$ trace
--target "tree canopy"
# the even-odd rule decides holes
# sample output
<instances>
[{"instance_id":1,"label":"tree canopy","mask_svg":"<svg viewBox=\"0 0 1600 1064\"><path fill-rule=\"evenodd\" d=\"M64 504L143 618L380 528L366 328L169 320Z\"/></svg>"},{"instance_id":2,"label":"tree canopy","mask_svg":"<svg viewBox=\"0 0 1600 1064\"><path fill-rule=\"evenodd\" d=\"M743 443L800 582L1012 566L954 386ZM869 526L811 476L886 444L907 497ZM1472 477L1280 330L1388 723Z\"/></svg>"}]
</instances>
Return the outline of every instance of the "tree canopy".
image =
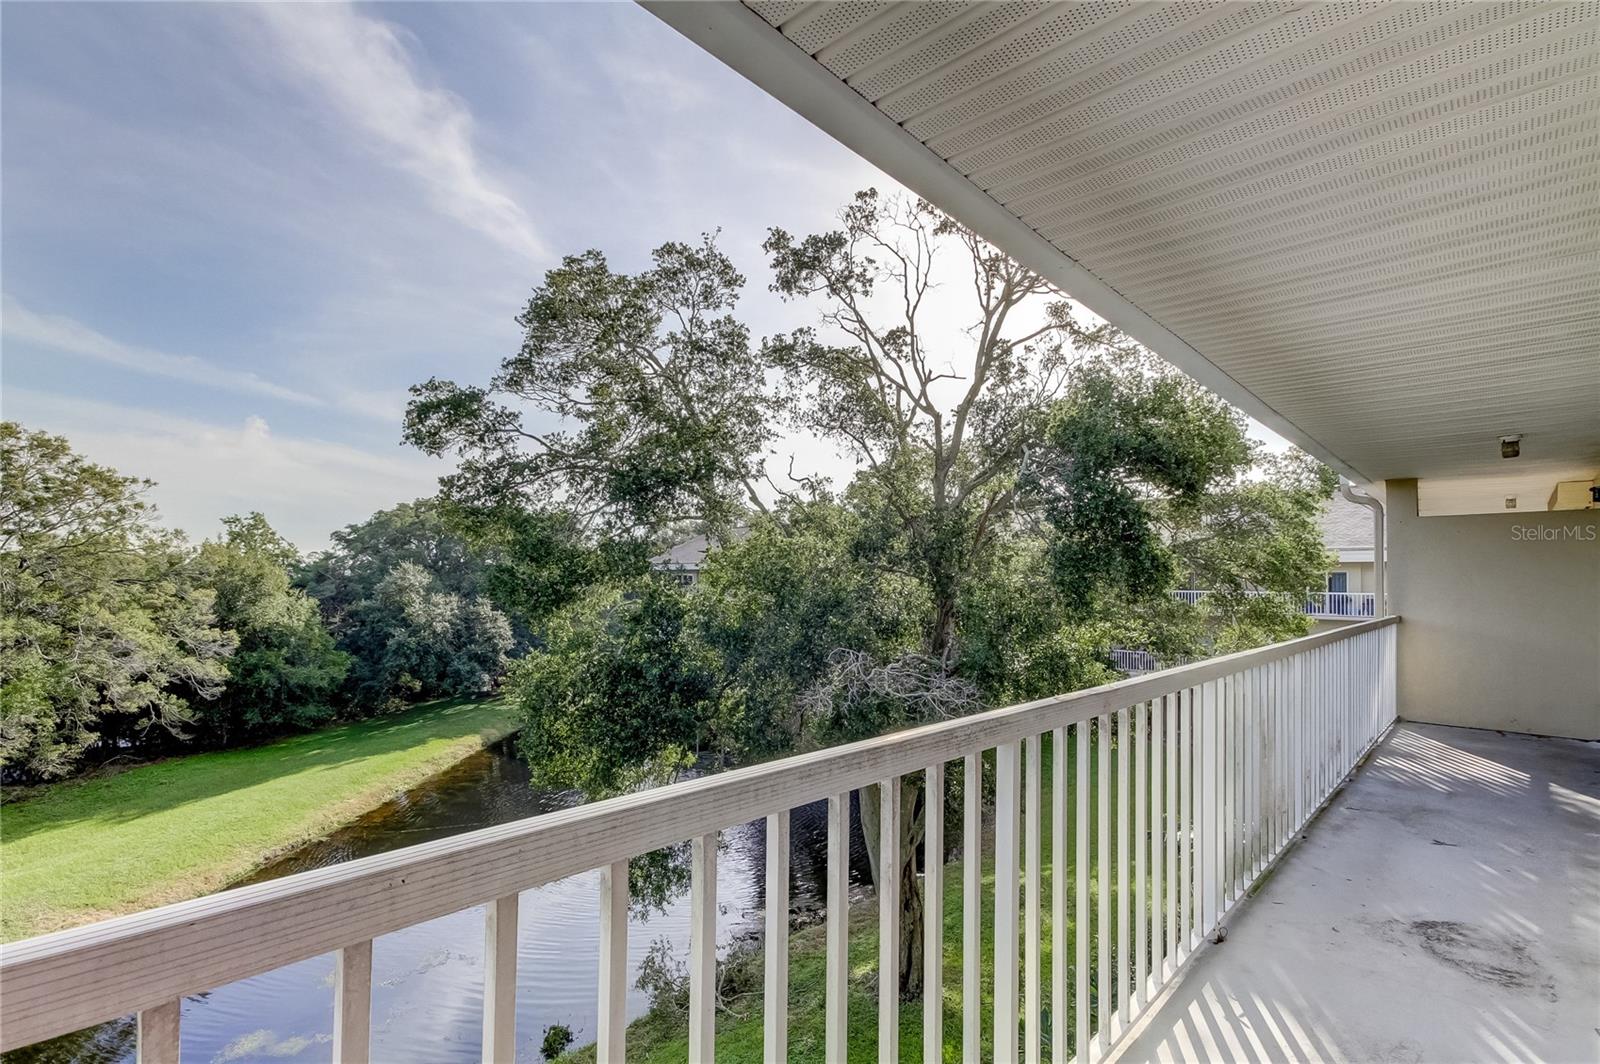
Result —
<instances>
[{"instance_id":1,"label":"tree canopy","mask_svg":"<svg viewBox=\"0 0 1600 1064\"><path fill-rule=\"evenodd\" d=\"M370 711L421 698L482 694L494 688L518 642L511 621L488 597L491 566L486 554L451 521L449 506L425 500L402 504L332 534L332 547L303 567L299 581L318 602L339 649L350 657L346 694L356 706Z\"/></svg>"},{"instance_id":2,"label":"tree canopy","mask_svg":"<svg viewBox=\"0 0 1600 1064\"><path fill-rule=\"evenodd\" d=\"M291 576L300 564L299 552L276 532L261 513L223 518L224 535L201 545L193 564L196 582L213 590L217 624L235 633L239 644L229 661L226 685L198 722L200 733L217 745L269 736L285 730L314 726L335 716L334 698L349 669L350 656L336 649L313 598L291 584Z\"/></svg>"},{"instance_id":3,"label":"tree canopy","mask_svg":"<svg viewBox=\"0 0 1600 1064\"><path fill-rule=\"evenodd\" d=\"M0 421L0 594L5 604L0 625L0 760L41 779L67 775L90 746L108 746L156 733L183 737L195 719L196 705L218 697L237 638L216 625L213 591L192 581L181 539L156 527L154 510L142 497L149 483L85 460L62 438Z\"/></svg>"},{"instance_id":4,"label":"tree canopy","mask_svg":"<svg viewBox=\"0 0 1600 1064\"><path fill-rule=\"evenodd\" d=\"M670 242L654 250L651 268L634 275L615 271L598 250L568 257L546 275L517 320L524 330L523 343L484 387L434 378L413 387L405 425L405 440L432 455L455 454L459 468L440 482L443 498L472 508L516 503L542 510L558 504L585 527L600 527L614 533L657 529L686 518L726 524L743 507L763 508L756 485L765 477L762 449L771 436L774 401L762 386L764 368L746 327L732 315L745 281L709 235L696 244Z\"/></svg>"},{"instance_id":5,"label":"tree canopy","mask_svg":"<svg viewBox=\"0 0 1600 1064\"><path fill-rule=\"evenodd\" d=\"M521 317L525 341L485 386L431 380L413 388L405 438L430 453L458 458L441 494L464 513L518 515L532 533L516 534L503 516L490 521L543 589L538 558L559 558L583 576L532 596L544 611L526 614L541 648L511 680L527 715L522 746L543 778L602 794L666 777L698 756L746 759L867 734L1110 679L1109 646L1131 640L1175 655L1199 652L1207 641L1262 639L1305 625L1240 593L1234 609L1204 616L1176 605L1166 593L1191 574L1242 589L1295 584L1321 567L1306 467L1265 463L1238 413L1074 307L1069 297L927 203L863 191L842 209L837 227L801 237L773 228L763 245L778 296L815 307L815 323L755 342L735 315L744 280L712 239L662 245L644 273L620 274L593 250L549 270ZM708 531L712 548L692 589L640 573L638 544L663 543L684 526ZM774 478L767 462L782 430L809 437L856 460L856 473L839 489L805 469ZM904 878L914 876L922 800L914 780L905 790ZM910 955L900 965L910 989L922 966ZM914 954L919 912L902 913ZM634 565L600 565L606 550Z\"/></svg>"},{"instance_id":6,"label":"tree canopy","mask_svg":"<svg viewBox=\"0 0 1600 1064\"><path fill-rule=\"evenodd\" d=\"M539 544L525 536L494 565L446 517L449 508L431 501L402 505L334 535L334 549L307 561L260 513L224 517L221 535L195 546L161 524L145 495L151 483L96 464L75 453L65 439L0 422L0 760L8 782L56 779L108 760L256 742L344 717L363 716L429 697L484 694L496 688L514 653L527 645L485 589L520 587L518 602L575 595L570 572L542 591L519 578L538 568L528 555Z\"/></svg>"}]
</instances>

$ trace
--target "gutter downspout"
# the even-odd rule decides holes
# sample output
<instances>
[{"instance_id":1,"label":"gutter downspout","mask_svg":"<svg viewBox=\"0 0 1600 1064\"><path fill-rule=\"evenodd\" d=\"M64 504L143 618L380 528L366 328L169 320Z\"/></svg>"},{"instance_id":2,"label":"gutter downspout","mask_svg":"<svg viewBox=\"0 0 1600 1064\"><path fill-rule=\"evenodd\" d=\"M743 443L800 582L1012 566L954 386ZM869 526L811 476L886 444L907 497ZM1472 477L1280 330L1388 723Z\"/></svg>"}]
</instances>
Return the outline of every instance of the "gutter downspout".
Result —
<instances>
[{"instance_id":1,"label":"gutter downspout","mask_svg":"<svg viewBox=\"0 0 1600 1064\"><path fill-rule=\"evenodd\" d=\"M1373 514L1374 536L1374 564L1375 617L1388 616L1386 596L1386 568L1385 517L1383 505L1378 499L1356 488L1350 480L1341 476L1339 489L1342 497L1348 501L1370 509Z\"/></svg>"}]
</instances>

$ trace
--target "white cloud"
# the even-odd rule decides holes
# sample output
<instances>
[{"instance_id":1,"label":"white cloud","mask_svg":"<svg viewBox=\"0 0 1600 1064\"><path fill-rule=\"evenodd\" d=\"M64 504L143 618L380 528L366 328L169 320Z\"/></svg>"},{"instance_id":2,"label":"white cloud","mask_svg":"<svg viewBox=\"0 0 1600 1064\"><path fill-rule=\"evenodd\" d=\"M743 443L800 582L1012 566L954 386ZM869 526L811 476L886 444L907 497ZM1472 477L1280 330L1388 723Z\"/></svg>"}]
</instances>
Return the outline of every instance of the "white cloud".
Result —
<instances>
[{"instance_id":1,"label":"white cloud","mask_svg":"<svg viewBox=\"0 0 1600 1064\"><path fill-rule=\"evenodd\" d=\"M70 317L35 312L9 295L0 297L0 333L7 339L70 355L91 359L140 372L243 393L256 394L307 405L325 405L318 397L267 380L252 372L227 369L193 356L179 355L117 341Z\"/></svg>"},{"instance_id":2,"label":"white cloud","mask_svg":"<svg viewBox=\"0 0 1600 1064\"><path fill-rule=\"evenodd\" d=\"M222 515L261 510L279 531L304 550L325 549L331 531L362 520L376 510L434 493L443 463L397 447L389 456L315 438L276 434L265 419L253 415L232 423L176 417L150 410L19 389L7 389L6 414L32 428L66 436L76 450L127 475L146 477L158 482L150 497L161 509L163 522L199 538L216 533Z\"/></svg>"},{"instance_id":3,"label":"white cloud","mask_svg":"<svg viewBox=\"0 0 1600 1064\"><path fill-rule=\"evenodd\" d=\"M348 5L266 3L247 7L275 39L273 52L302 86L336 109L345 122L390 164L410 173L422 182L441 211L532 261L547 259L547 250L526 212L487 169L474 144L474 117L461 99L443 88L425 85L398 29L390 23L363 14Z\"/></svg>"}]
</instances>

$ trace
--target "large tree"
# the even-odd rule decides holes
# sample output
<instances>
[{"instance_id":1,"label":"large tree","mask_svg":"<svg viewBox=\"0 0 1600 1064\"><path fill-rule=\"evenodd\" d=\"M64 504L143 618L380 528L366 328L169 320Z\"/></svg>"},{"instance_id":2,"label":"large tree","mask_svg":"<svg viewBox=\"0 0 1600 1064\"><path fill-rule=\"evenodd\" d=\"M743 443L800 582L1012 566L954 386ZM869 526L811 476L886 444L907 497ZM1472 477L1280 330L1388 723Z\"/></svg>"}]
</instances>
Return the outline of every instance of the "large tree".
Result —
<instances>
[{"instance_id":1,"label":"large tree","mask_svg":"<svg viewBox=\"0 0 1600 1064\"><path fill-rule=\"evenodd\" d=\"M816 696L843 735L880 730L979 708L980 694L958 670L962 650L958 625L964 602L1016 520L1022 459L1062 394L1076 348L1102 342L1105 333L1080 324L1066 295L924 201L882 197L868 189L841 211L839 228L800 238L774 228L765 242L778 294L819 304L821 330L803 329L766 344L768 359L788 381L791 410L798 426L840 446L862 465L847 495L867 524L871 563L910 578L922 589L925 603L917 652L882 661L856 657L838 662L823 678ZM921 913L916 878L925 798L917 780L902 789L900 896L902 900L901 989L909 994L921 986ZM863 799L869 836L875 835L876 794Z\"/></svg>"},{"instance_id":2,"label":"large tree","mask_svg":"<svg viewBox=\"0 0 1600 1064\"><path fill-rule=\"evenodd\" d=\"M1304 634L1309 625L1297 598L1320 583L1328 563L1317 518L1335 483L1332 472L1299 451L1272 456L1249 437L1244 416L1190 379L1134 348L1117 343L1074 366L1068 396L1056 407L1044 437L1031 454L1026 478L1029 494L1038 500L1047 542L1046 558L1065 606L1075 618L1121 618L1123 641L1175 655L1195 655L1211 648L1233 650ZM1183 585L1211 590L1199 625L1194 612L1174 605L1167 593Z\"/></svg>"},{"instance_id":3,"label":"large tree","mask_svg":"<svg viewBox=\"0 0 1600 1064\"><path fill-rule=\"evenodd\" d=\"M198 719L197 730L207 740L220 746L325 722L335 714L333 700L349 668L349 656L336 649L316 603L304 590L291 586L291 575L300 565L299 552L272 528L261 513L223 518L224 535L201 545L193 564L197 581L214 592L218 624L236 634L238 647L229 661L227 686Z\"/></svg>"},{"instance_id":4,"label":"large tree","mask_svg":"<svg viewBox=\"0 0 1600 1064\"><path fill-rule=\"evenodd\" d=\"M431 454L455 454L460 467L440 482L448 501L476 508L493 508L516 502L544 512L560 506L584 526L621 534L652 533L683 519L726 524L744 507L762 508L763 448L772 435L774 407L763 381L765 367L746 327L732 315L745 280L709 236L698 244L668 243L654 251L651 268L635 274L615 271L597 250L569 257L548 273L518 318L525 340L485 387L434 379L413 387L405 424L405 440Z\"/></svg>"},{"instance_id":5,"label":"large tree","mask_svg":"<svg viewBox=\"0 0 1600 1064\"><path fill-rule=\"evenodd\" d=\"M158 743L163 737L186 735L197 705L219 695L236 639L216 624L212 591L196 585L182 539L155 526L153 509L143 496L150 483L90 462L72 451L67 439L4 422L0 424L0 672L0 763L32 777L52 778L70 774L88 749L99 743L106 751L119 744Z\"/></svg>"},{"instance_id":6,"label":"large tree","mask_svg":"<svg viewBox=\"0 0 1600 1064\"><path fill-rule=\"evenodd\" d=\"M874 733L1107 677L1103 646L1115 633L1096 612L1109 596L1162 603L1177 564L1165 560L1144 495L1127 505L1110 489L1125 478L1153 476L1186 508L1249 458L1189 391L1171 395L1165 383L1123 410L1138 426L1092 423L1096 379L1073 370L1084 353L1126 357L1133 347L1113 329L1080 322L1067 296L925 202L882 197L870 190L856 195L832 230L800 237L772 229L764 244L777 294L817 305L817 324L754 344L733 315L743 280L713 243L664 245L643 274L616 273L593 251L549 271L521 318L526 338L486 388L432 380L413 389L407 440L460 461L442 489L458 505L531 509L544 522L565 514L586 537L659 538L684 521L711 530L716 545L692 594L653 585L597 594L560 612L549 630L550 661L529 661L520 682L534 731L527 752L572 780L605 789L709 747L750 756ZM904 787L900 870L902 912L901 989L920 985L921 911L916 879L925 798L915 778ZM857 474L837 495L808 468L780 480L768 475L768 449L786 426L856 459ZM1097 564L1092 509L1129 523ZM740 515L751 527L745 539L724 535Z\"/></svg>"},{"instance_id":7,"label":"large tree","mask_svg":"<svg viewBox=\"0 0 1600 1064\"><path fill-rule=\"evenodd\" d=\"M304 565L298 580L319 603L339 648L350 655L347 690L358 710L370 711L417 698L479 694L494 687L518 641L510 619L489 599L496 566L455 520L452 507L430 499L398 505L333 534L333 547Z\"/></svg>"}]
</instances>

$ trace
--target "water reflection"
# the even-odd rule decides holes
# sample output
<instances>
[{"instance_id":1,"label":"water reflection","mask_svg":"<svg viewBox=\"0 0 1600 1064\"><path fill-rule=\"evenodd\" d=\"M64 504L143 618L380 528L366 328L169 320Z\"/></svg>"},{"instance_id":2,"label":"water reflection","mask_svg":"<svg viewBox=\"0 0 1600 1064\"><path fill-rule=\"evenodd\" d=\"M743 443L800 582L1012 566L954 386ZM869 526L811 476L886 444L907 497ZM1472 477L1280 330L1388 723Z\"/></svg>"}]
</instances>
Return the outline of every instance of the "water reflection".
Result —
<instances>
[{"instance_id":1,"label":"water reflection","mask_svg":"<svg viewBox=\"0 0 1600 1064\"><path fill-rule=\"evenodd\" d=\"M480 906L381 937L374 944L373 1031L372 1058L388 1063L479 1060L483 970L483 911ZM243 882L259 882L576 805L576 794L535 790L509 739L468 759L325 838L288 853ZM333 957L328 954L186 999L183 1009L182 1054L190 1062L323 1062L331 1052ZM524 892L519 911L518 1061L538 1061L543 1031L554 1022L571 1026L579 1044L593 1040L596 1016L599 870ZM726 832L718 869L719 941L724 944L760 925L765 824L757 821ZM99 1064L134 1060L134 1024L126 1019L4 1056L5 1062ZM826 807L817 803L794 810L791 817L792 900L798 906L818 904L825 889ZM665 938L680 959L688 955L688 899L680 890L658 911L632 916L629 941L630 985L652 943ZM852 879L865 883L868 866L858 823L853 826ZM629 991L629 1018L641 1015L649 1003L638 990Z\"/></svg>"}]
</instances>

